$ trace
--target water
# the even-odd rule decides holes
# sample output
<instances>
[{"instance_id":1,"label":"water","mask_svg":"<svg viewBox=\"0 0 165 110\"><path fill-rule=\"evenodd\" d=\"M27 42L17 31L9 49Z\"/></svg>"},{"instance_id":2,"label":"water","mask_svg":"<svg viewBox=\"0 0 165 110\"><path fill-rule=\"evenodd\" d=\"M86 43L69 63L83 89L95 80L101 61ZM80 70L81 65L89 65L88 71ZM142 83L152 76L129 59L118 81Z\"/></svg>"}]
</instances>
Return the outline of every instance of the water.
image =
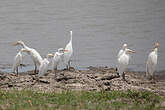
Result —
<instances>
[{"instance_id":1,"label":"water","mask_svg":"<svg viewBox=\"0 0 165 110\"><path fill-rule=\"evenodd\" d=\"M12 43L18 40L23 40L30 47L37 49L41 56L45 57L47 53L54 52L60 47L64 47L69 40L70 39L69 32L71 29L73 32L73 42L74 54L72 60L72 65L77 68L84 68L90 66L107 66L116 67L116 56L120 48L123 43L128 43L129 47L137 52L134 56L133 54L129 67L130 69L138 71L145 71L145 64L149 53L152 49L153 45L155 41L159 41L160 43L158 63L158 67L157 70L160 71L164 69L165 65L165 35L165 0L1 0L0 3L0 67L2 71L10 71L11 66L13 61L13 58L20 48L18 47L13 47ZM31 65L23 70L32 69L33 63L28 55L24 60L25 65L26 63Z\"/></svg>"}]
</instances>

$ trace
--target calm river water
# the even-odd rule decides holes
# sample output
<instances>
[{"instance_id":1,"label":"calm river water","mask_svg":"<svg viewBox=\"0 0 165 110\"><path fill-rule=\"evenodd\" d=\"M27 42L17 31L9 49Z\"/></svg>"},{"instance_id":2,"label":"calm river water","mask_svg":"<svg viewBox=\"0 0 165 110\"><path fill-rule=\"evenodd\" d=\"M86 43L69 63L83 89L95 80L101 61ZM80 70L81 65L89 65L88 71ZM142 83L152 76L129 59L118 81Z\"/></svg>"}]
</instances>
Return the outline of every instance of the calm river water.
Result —
<instances>
[{"instance_id":1,"label":"calm river water","mask_svg":"<svg viewBox=\"0 0 165 110\"><path fill-rule=\"evenodd\" d=\"M19 50L19 47L13 47L12 43L18 40L23 40L30 47L35 48L44 58L48 52L55 52L58 48L63 47L67 44L70 38L69 33L71 29L73 32L73 42L74 54L72 58L72 65L77 68L83 69L89 66L105 66L116 67L116 57L118 52L120 48L123 43L128 43L129 47L137 52L136 54L132 55L132 58L130 62L129 68L133 70L140 71L144 71L147 58L149 53L152 49L154 42L156 41L160 42L159 54L158 63L158 71L164 70L165 64L165 0L0 0L0 65L1 71L10 71L13 60L13 58ZM29 56L26 56L24 62L25 64L29 64L29 66L25 67L24 70L33 69L33 64Z\"/></svg>"}]
</instances>

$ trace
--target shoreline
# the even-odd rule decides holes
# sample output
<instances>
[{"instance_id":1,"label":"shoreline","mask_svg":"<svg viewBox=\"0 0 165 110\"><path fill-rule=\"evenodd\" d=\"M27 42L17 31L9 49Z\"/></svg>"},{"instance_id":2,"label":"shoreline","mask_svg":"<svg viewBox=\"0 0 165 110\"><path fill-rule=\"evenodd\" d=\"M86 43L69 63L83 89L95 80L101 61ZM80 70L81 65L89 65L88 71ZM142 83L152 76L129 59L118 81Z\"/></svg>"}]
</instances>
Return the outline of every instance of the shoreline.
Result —
<instances>
[{"instance_id":1,"label":"shoreline","mask_svg":"<svg viewBox=\"0 0 165 110\"><path fill-rule=\"evenodd\" d=\"M126 72L126 79L127 81L122 80L118 75L117 77L116 71L114 68L104 67L94 67L90 66L87 70L76 70L72 67L70 71L64 70L58 70L56 79L55 76L51 71L48 71L46 76L39 78L38 78L36 74L35 76L33 71L24 72L20 73L17 77L15 74L7 73L1 73L0 76L0 86L1 90L14 90L12 89L20 90L24 90L24 89L37 91L46 92L61 91L65 90L84 91L110 91L114 90L121 91L133 90L144 91L149 91L158 94L162 96L165 96L165 86L164 88L165 82L165 76L157 76L157 80L149 80L145 78L145 72Z\"/></svg>"}]
</instances>

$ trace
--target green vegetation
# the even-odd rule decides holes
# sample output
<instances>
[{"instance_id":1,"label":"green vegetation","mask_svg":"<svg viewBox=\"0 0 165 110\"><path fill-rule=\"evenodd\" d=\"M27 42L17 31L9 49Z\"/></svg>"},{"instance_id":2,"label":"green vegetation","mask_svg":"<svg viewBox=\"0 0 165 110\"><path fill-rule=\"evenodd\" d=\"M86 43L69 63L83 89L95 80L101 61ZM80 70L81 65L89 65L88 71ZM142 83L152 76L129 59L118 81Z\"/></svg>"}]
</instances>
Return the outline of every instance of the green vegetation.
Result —
<instances>
[{"instance_id":1,"label":"green vegetation","mask_svg":"<svg viewBox=\"0 0 165 110\"><path fill-rule=\"evenodd\" d=\"M53 92L51 93L44 93L25 90L20 91L14 90L12 91L0 91L0 109L14 110L56 110L54 109L63 110L118 110L122 109L133 110L163 110L162 104L165 100L164 98L154 94L150 92L143 91L143 92L134 91L130 91L130 90L126 92L117 91L101 92L91 91L93 92L80 91L82 92L72 91L64 91L60 93Z\"/></svg>"}]
</instances>

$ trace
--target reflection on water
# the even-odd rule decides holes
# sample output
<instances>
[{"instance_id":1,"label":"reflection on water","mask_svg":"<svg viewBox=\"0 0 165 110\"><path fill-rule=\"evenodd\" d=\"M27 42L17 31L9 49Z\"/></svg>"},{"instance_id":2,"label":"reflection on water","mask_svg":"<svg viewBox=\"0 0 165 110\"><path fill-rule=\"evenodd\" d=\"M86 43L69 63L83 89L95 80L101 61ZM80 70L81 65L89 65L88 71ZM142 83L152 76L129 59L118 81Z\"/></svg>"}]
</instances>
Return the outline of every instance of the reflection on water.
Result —
<instances>
[{"instance_id":1,"label":"reflection on water","mask_svg":"<svg viewBox=\"0 0 165 110\"><path fill-rule=\"evenodd\" d=\"M13 58L19 49L18 47L13 47L11 43L21 39L29 46L35 48L39 51L44 58L48 52L55 52L59 48L65 46L69 40L69 31L72 30L73 32L73 40L74 54L73 58L72 65L77 68L83 68L89 66L110 66L114 67L116 64L116 56L120 48L123 43L128 43L130 48L136 50L136 54L132 56L129 68L139 71L144 71L147 58L148 54L152 49L155 40L160 42L158 65L158 70L163 70L165 66L165 44L164 46L165 39L164 34L165 36L165 1L163 0L59 0L38 0L40 1L32 0L7 0L3 1L0 1L0 65L12 64ZM31 59L27 56L23 62L32 65ZM25 70L27 70L27 66Z\"/></svg>"}]
</instances>

